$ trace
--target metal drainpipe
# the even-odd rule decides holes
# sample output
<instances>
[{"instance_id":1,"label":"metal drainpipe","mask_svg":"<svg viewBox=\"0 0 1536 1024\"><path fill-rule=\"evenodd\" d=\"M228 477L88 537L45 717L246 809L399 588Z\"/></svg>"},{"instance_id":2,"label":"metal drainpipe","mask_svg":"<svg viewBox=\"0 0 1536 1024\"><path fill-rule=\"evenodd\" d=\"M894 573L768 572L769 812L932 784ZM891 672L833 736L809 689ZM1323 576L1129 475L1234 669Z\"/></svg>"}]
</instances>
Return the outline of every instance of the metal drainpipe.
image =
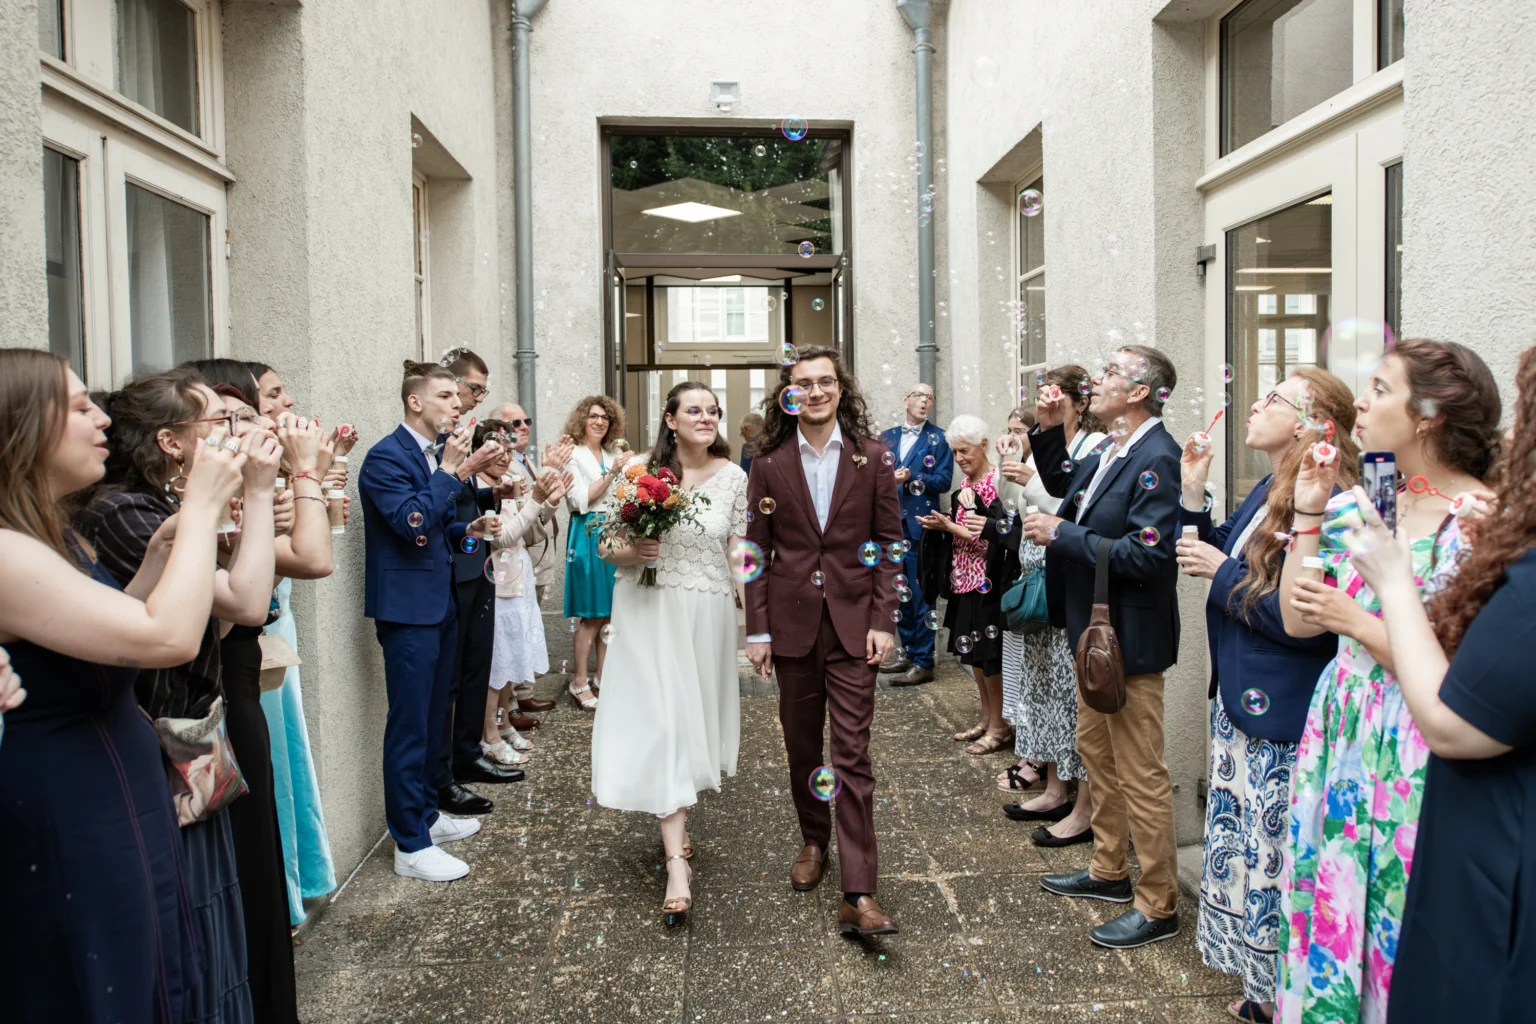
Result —
<instances>
[{"instance_id":1,"label":"metal drainpipe","mask_svg":"<svg viewBox=\"0 0 1536 1024\"><path fill-rule=\"evenodd\" d=\"M935 295L935 251L933 216L921 217L922 196L932 194L933 139L932 120L932 55L935 49L931 40L932 10L931 0L897 0L897 8L915 34L916 80L916 116L917 140L921 148L918 182L920 216L918 222L919 362L919 380L936 388Z\"/></svg>"},{"instance_id":2,"label":"metal drainpipe","mask_svg":"<svg viewBox=\"0 0 1536 1024\"><path fill-rule=\"evenodd\" d=\"M537 423L534 329L531 187L531 153L529 47L530 21L544 6L547 0L509 0L511 6L513 43L513 139L515 234L516 365L519 403L528 417ZM531 448L535 439L530 437Z\"/></svg>"}]
</instances>

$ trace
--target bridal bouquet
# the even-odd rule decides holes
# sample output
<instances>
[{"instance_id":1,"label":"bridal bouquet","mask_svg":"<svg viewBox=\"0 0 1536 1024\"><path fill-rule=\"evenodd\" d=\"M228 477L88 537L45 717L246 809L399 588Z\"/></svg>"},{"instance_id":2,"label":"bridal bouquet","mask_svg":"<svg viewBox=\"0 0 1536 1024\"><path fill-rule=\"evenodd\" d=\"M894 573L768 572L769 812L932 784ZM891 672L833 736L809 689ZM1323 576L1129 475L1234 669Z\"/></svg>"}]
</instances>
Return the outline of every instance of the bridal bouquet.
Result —
<instances>
[{"instance_id":1,"label":"bridal bouquet","mask_svg":"<svg viewBox=\"0 0 1536 1024\"><path fill-rule=\"evenodd\" d=\"M673 471L665 467L646 466L636 460L625 467L622 482L615 485L610 506L611 514L603 517L594 527L603 539L614 545L641 538L658 539L678 524L696 522L699 506L710 502L707 496L682 490ZM639 585L650 587L656 584L656 564L653 560L642 569Z\"/></svg>"}]
</instances>

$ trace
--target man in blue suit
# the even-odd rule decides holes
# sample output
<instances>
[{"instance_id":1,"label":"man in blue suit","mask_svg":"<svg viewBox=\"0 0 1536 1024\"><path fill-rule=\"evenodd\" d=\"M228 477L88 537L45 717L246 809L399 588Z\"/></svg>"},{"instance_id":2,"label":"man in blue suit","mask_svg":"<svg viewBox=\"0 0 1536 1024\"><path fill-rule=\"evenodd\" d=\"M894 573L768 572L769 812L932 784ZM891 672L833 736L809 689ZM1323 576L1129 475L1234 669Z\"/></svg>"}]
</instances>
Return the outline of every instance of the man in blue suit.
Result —
<instances>
[{"instance_id":1,"label":"man in blue suit","mask_svg":"<svg viewBox=\"0 0 1536 1024\"><path fill-rule=\"evenodd\" d=\"M453 374L443 366L406 361L402 390L404 423L369 449L358 478L365 531L365 615L374 619L383 654L389 706L384 738L383 763L387 823L396 844L395 871L404 877L445 882L468 874L468 865L438 847L477 832L480 824L474 818L454 819L437 813L437 791L430 778L442 736L457 635L452 553L467 532L484 532L488 524L481 518L470 524L456 519L455 506L464 484L456 473L470 451L470 432L462 429L443 437L456 424L461 407Z\"/></svg>"},{"instance_id":2,"label":"man in blue suit","mask_svg":"<svg viewBox=\"0 0 1536 1024\"><path fill-rule=\"evenodd\" d=\"M892 686L913 686L933 680L935 632L926 622L932 604L921 590L917 562L922 527L917 518L936 511L939 497L951 488L953 459L943 431L927 422L933 406L934 394L930 384L915 383L905 400L905 424L883 431L882 439L896 459L894 469L903 517L903 535L907 548L903 571L911 589L911 600L901 603L901 618L898 628L904 655L880 668L881 673L894 674Z\"/></svg>"},{"instance_id":3,"label":"man in blue suit","mask_svg":"<svg viewBox=\"0 0 1536 1024\"><path fill-rule=\"evenodd\" d=\"M1177 382L1173 364L1157 349L1133 344L1117 351L1093 381L1090 411L1114 428L1113 441L1076 461L1069 458L1062 425L1068 395L1041 399L1029 438L1040 477L1050 493L1065 496L1054 516L1040 511L1024 518L1024 536L1046 548L1046 586L1052 625L1065 628L1073 651L1088 625L1095 599L1096 567L1107 558L1107 604L1124 664L1126 703L1116 714L1101 714L1079 699L1077 741L1092 787L1093 860L1088 871L1042 877L1042 887L1055 894L1135 904L1128 912L1090 930L1090 940L1103 947L1127 949L1174 937L1178 932L1176 851L1171 779L1164 757L1164 671L1177 660L1180 627L1174 547L1179 520L1180 448L1161 423L1162 404ZM1133 892L1127 854L1131 832L1143 875Z\"/></svg>"}]
</instances>

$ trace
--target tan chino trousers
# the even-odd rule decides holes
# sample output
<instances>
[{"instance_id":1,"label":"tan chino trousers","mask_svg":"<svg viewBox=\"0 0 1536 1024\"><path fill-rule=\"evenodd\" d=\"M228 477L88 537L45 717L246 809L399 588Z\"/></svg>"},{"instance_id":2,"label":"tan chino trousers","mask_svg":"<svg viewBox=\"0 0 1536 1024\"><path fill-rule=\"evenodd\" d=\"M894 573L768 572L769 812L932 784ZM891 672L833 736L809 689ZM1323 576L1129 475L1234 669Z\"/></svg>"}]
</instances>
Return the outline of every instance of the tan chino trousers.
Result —
<instances>
[{"instance_id":1,"label":"tan chino trousers","mask_svg":"<svg viewBox=\"0 0 1536 1024\"><path fill-rule=\"evenodd\" d=\"M1086 707L1079 692L1077 743L1092 786L1094 853L1090 868L1092 877L1108 881L1129 876L1128 839L1133 833L1142 874L1133 905L1151 920L1171 917L1177 909L1177 868L1171 780L1164 758L1164 674L1129 675L1126 681L1127 703L1118 713L1108 716Z\"/></svg>"}]
</instances>

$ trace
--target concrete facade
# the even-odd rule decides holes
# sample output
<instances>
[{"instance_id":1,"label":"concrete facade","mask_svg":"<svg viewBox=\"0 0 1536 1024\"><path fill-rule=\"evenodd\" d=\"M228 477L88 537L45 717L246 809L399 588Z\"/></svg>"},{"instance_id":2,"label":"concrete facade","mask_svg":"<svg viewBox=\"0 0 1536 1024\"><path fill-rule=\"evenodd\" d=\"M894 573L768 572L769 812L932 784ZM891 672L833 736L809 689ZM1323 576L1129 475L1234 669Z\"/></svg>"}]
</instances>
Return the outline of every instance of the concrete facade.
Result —
<instances>
[{"instance_id":1,"label":"concrete facade","mask_svg":"<svg viewBox=\"0 0 1536 1024\"><path fill-rule=\"evenodd\" d=\"M412 172L428 180L431 352L468 344L492 364L492 404L515 398L509 13L506 0L343 0L293 5L229 2L221 4L224 162L228 170L228 352L276 365L304 411L357 424L367 446L395 426L400 360L418 355L412 302ZM1046 174L1048 362L1095 363L1120 339L1144 335L1173 356L1185 388L1212 381L1225 343L1208 328L1211 281L1196 275L1194 250L1208 238L1200 180L1211 168L1209 24L1230 5L1212 0L1121 0L1084 6L1010 0L954 0L936 5L935 132L937 258L939 419L974 410L998 432L1016 398L1012 261L1013 185L1033 169ZM917 307L912 36L891 1L801 0L723 7L715 0L554 0L534 19L531 51L537 424L548 441L580 396L603 390L601 127L605 124L775 126L787 115L851 130L856 365L880 425L889 424L916 373ZM1516 305L1534 281L1531 147L1536 17L1521 0L1494 0L1475 11L1449 0L1408 0L1409 39L1401 101L1406 174L1403 332L1462 340L1481 351L1505 382L1529 336ZM338 544L335 576L295 587L307 713L338 870L351 870L384 831L379 758L385 703L378 646L361 610L362 547L356 529ZM46 344L46 292L36 272L43 246L35 3L30 0L0 0L5 58L0 76L0 216L0 344ZM1168 744L1181 842L1199 839L1207 725L1203 585L1184 583L1182 662L1168 677ZM566 656L557 577L547 612L552 664ZM743 101L724 115L708 101L711 80L740 81ZM1177 436L1194 427L1176 413L1168 424Z\"/></svg>"}]
</instances>

